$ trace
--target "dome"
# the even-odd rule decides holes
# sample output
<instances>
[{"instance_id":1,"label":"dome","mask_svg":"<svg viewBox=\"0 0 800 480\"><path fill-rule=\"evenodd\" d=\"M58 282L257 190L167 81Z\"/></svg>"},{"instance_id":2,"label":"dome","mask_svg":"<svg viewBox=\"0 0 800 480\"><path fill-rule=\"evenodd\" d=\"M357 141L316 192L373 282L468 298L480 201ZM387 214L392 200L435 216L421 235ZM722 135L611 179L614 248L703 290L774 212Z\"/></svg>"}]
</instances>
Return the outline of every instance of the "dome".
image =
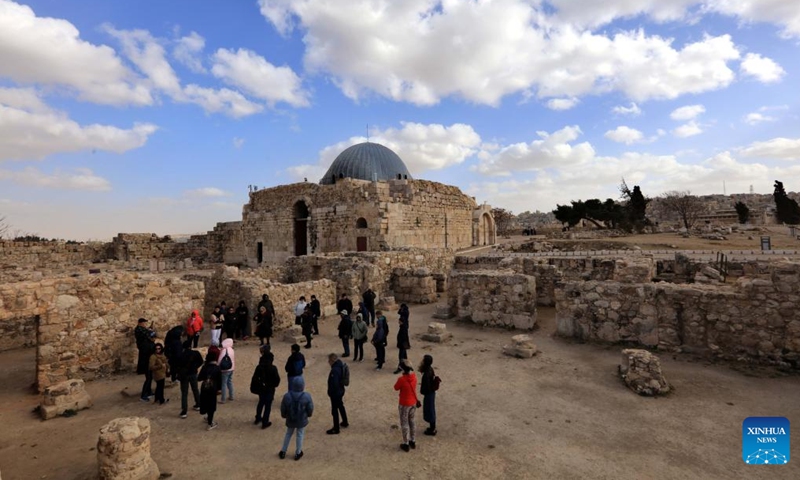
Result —
<instances>
[{"instance_id":1,"label":"dome","mask_svg":"<svg viewBox=\"0 0 800 480\"><path fill-rule=\"evenodd\" d=\"M333 162L324 177L320 180L320 184L325 185L334 184L339 178L352 178L371 181L386 181L399 178L406 179L412 178L407 168L399 156L389 148L376 143L365 142L351 146L340 153Z\"/></svg>"}]
</instances>

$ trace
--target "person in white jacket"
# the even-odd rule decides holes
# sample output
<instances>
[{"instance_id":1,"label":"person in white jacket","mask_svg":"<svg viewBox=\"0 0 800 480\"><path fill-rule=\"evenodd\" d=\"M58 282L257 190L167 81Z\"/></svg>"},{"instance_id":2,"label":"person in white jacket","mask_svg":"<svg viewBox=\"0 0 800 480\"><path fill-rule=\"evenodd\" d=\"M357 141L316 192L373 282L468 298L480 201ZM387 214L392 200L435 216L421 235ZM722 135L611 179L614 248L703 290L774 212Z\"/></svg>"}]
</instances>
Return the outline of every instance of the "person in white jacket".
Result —
<instances>
[{"instance_id":1,"label":"person in white jacket","mask_svg":"<svg viewBox=\"0 0 800 480\"><path fill-rule=\"evenodd\" d=\"M219 353L217 363L221 371L221 403L225 402L227 397L229 402L234 400L233 376L235 368L235 353L233 347L234 341L230 338L226 338L222 343L222 347ZM229 361L225 359L228 357Z\"/></svg>"},{"instance_id":2,"label":"person in white jacket","mask_svg":"<svg viewBox=\"0 0 800 480\"><path fill-rule=\"evenodd\" d=\"M302 320L301 318L305 310L307 303L305 297L301 296L298 301L294 308L295 317L295 325L302 325Z\"/></svg>"}]
</instances>

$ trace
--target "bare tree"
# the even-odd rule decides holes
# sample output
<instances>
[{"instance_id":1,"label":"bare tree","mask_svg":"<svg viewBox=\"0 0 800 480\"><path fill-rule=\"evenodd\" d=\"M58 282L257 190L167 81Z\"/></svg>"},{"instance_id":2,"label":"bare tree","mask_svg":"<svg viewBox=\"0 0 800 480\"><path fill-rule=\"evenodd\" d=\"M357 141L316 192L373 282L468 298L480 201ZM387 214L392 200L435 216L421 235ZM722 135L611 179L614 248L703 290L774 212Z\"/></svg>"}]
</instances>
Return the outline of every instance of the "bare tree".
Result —
<instances>
[{"instance_id":1,"label":"bare tree","mask_svg":"<svg viewBox=\"0 0 800 480\"><path fill-rule=\"evenodd\" d=\"M493 208L491 212L495 222L496 229L498 234L502 236L506 236L511 226L514 215L510 211L500 208Z\"/></svg>"},{"instance_id":2,"label":"bare tree","mask_svg":"<svg viewBox=\"0 0 800 480\"><path fill-rule=\"evenodd\" d=\"M705 207L700 198L692 195L690 191L670 191L661 195L660 200L664 208L675 213L680 219L687 230L691 229L694 224L700 215L705 213Z\"/></svg>"},{"instance_id":3,"label":"bare tree","mask_svg":"<svg viewBox=\"0 0 800 480\"><path fill-rule=\"evenodd\" d=\"M5 216L0 216L0 239L5 239L8 234L10 229L10 225L9 225Z\"/></svg>"}]
</instances>

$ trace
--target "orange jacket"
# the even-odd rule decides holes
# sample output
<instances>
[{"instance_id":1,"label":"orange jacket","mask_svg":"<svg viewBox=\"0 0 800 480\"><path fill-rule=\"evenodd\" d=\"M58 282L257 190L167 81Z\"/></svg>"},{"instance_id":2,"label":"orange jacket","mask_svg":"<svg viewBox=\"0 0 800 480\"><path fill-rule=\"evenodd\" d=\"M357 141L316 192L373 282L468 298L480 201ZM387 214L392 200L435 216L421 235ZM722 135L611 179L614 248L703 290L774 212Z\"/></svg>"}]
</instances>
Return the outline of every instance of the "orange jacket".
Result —
<instances>
[{"instance_id":1,"label":"orange jacket","mask_svg":"<svg viewBox=\"0 0 800 480\"><path fill-rule=\"evenodd\" d=\"M198 310L193 310L191 315L187 321L186 330L187 337L191 337L198 333L202 330L203 326L203 320L200 316Z\"/></svg>"},{"instance_id":2,"label":"orange jacket","mask_svg":"<svg viewBox=\"0 0 800 480\"><path fill-rule=\"evenodd\" d=\"M416 374L413 372L401 375L397 380L394 386L394 390L399 390L399 404L403 406L415 406L417 402L416 390L417 382Z\"/></svg>"}]
</instances>

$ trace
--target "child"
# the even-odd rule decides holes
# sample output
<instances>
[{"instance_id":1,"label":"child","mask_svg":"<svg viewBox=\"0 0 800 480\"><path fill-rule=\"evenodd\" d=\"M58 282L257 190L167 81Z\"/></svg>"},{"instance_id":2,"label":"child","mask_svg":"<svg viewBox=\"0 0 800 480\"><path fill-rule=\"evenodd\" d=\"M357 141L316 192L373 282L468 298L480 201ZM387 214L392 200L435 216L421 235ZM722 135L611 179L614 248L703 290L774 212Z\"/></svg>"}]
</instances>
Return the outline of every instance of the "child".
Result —
<instances>
[{"instance_id":1,"label":"child","mask_svg":"<svg viewBox=\"0 0 800 480\"><path fill-rule=\"evenodd\" d=\"M161 405L165 404L168 400L164 399L165 378L169 374L168 361L164 354L164 346L160 343L156 343L155 348L155 353L149 358L149 368L152 373L152 378L156 381L155 399L154 403Z\"/></svg>"}]
</instances>

